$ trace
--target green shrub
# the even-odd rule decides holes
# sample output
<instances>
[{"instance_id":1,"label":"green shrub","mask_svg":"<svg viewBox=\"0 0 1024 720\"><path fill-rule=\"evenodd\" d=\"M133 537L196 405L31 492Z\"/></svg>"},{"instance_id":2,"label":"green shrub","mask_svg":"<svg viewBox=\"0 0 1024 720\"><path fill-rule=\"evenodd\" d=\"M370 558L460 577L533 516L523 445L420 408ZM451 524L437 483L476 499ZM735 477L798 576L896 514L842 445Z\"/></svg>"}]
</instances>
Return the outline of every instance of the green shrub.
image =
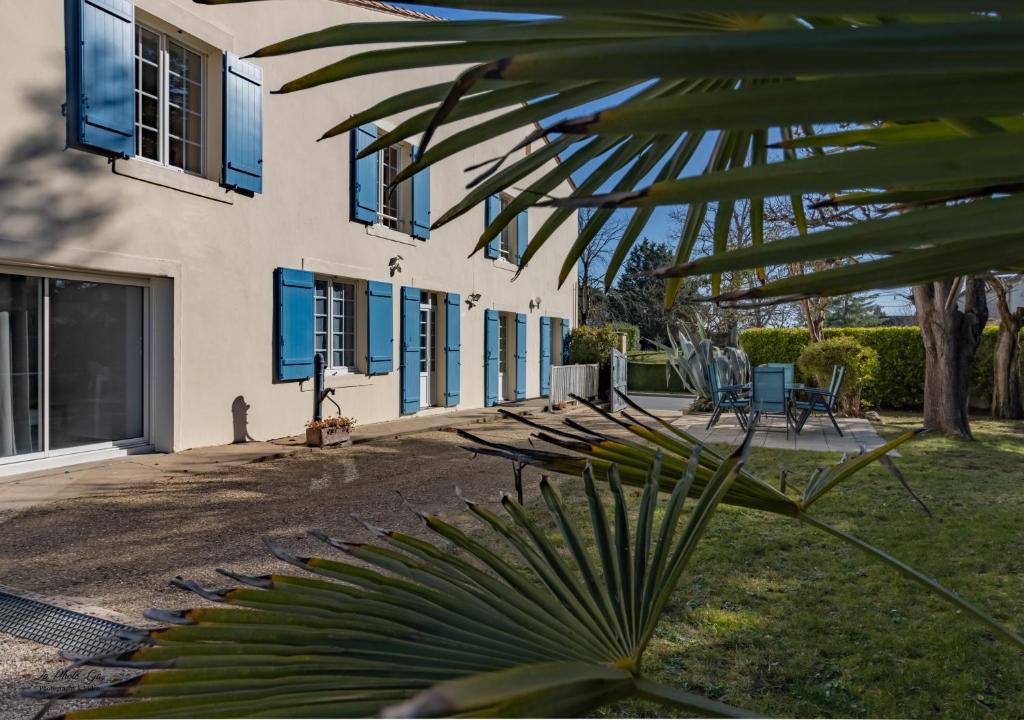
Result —
<instances>
[{"instance_id":1,"label":"green shrub","mask_svg":"<svg viewBox=\"0 0 1024 720\"><path fill-rule=\"evenodd\" d=\"M878 353L879 367L875 379L861 390L864 404L892 409L916 410L921 408L924 394L925 355L919 327L830 328L825 330L825 338L849 336ZM753 366L771 362L796 362L802 349L809 341L807 331L801 328L767 329L760 328L743 331L740 336L740 344L750 357ZM985 328L976 358L971 385L971 402L976 407L987 407L991 400L993 381L992 360L997 331L994 325ZM805 382L812 379L803 375L797 368L798 380Z\"/></svg>"},{"instance_id":2,"label":"green shrub","mask_svg":"<svg viewBox=\"0 0 1024 720\"><path fill-rule=\"evenodd\" d=\"M618 342L616 331L610 326L597 327L581 326L572 331L569 338L569 353L570 363L577 364L608 364L611 350L617 348Z\"/></svg>"},{"instance_id":3,"label":"green shrub","mask_svg":"<svg viewBox=\"0 0 1024 720\"><path fill-rule=\"evenodd\" d=\"M637 325L623 322L613 322L608 326L617 332L627 333L627 351L632 352L640 349L640 330Z\"/></svg>"},{"instance_id":4,"label":"green shrub","mask_svg":"<svg viewBox=\"0 0 1024 720\"><path fill-rule=\"evenodd\" d=\"M840 408L845 415L857 415L860 411L862 389L874 380L879 368L878 352L863 345L851 336L838 336L806 345L800 354L797 365L805 376L813 377L819 387L828 388L832 376L833 368L838 365L847 368L839 400Z\"/></svg>"}]
</instances>

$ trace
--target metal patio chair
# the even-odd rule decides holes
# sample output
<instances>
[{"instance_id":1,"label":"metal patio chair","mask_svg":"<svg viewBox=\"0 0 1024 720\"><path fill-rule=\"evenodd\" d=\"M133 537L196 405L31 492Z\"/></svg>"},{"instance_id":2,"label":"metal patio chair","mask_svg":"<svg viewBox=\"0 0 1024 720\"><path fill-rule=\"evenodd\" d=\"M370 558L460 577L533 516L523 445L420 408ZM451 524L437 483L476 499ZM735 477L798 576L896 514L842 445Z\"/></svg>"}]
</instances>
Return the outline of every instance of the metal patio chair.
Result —
<instances>
[{"instance_id":1,"label":"metal patio chair","mask_svg":"<svg viewBox=\"0 0 1024 720\"><path fill-rule=\"evenodd\" d=\"M784 418L786 435L788 440L790 426L792 421L789 405L789 395L786 385L786 376L784 368L759 366L754 369L753 388L750 412L752 418L751 422L756 426L762 416L780 415Z\"/></svg>"},{"instance_id":2,"label":"metal patio chair","mask_svg":"<svg viewBox=\"0 0 1024 720\"><path fill-rule=\"evenodd\" d=\"M750 403L747 385L736 385L720 386L717 365L713 358L708 367L714 409L706 429L712 428L718 421L724 410L732 410L741 426L745 431L747 426L747 414Z\"/></svg>"},{"instance_id":3,"label":"metal patio chair","mask_svg":"<svg viewBox=\"0 0 1024 720\"><path fill-rule=\"evenodd\" d=\"M793 406L800 413L796 421L796 429L799 433L812 413L827 414L840 437L843 437L843 432L838 424L834 414L837 408L839 397L845 377L846 367L837 365L833 369L832 378L828 389L812 388L807 388L797 391L803 399L794 399Z\"/></svg>"},{"instance_id":4,"label":"metal patio chair","mask_svg":"<svg viewBox=\"0 0 1024 720\"><path fill-rule=\"evenodd\" d=\"M794 384L794 377L795 369L793 363L767 363L760 366L761 367L781 369L784 371L786 385L790 386Z\"/></svg>"}]
</instances>

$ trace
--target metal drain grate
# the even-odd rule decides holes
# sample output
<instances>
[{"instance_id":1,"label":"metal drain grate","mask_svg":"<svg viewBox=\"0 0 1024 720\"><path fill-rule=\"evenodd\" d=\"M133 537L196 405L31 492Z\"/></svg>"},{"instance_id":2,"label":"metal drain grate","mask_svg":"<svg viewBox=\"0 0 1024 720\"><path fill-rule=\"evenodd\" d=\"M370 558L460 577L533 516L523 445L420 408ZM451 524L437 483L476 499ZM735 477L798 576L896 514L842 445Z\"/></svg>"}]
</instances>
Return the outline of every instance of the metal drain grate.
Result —
<instances>
[{"instance_id":1,"label":"metal drain grate","mask_svg":"<svg viewBox=\"0 0 1024 720\"><path fill-rule=\"evenodd\" d=\"M136 647L136 643L113 636L116 632L136 630L129 626L77 612L39 601L0 591L0 630L14 636L57 647L64 651L78 655L106 655L125 651Z\"/></svg>"}]
</instances>

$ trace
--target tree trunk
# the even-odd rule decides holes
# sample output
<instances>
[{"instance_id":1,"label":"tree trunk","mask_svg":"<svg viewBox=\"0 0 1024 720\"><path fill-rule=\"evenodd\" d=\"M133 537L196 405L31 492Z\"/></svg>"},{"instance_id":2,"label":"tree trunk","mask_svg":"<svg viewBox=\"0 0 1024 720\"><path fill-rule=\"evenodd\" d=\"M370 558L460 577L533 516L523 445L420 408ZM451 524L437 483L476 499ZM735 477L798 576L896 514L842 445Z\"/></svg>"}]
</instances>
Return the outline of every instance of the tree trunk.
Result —
<instances>
[{"instance_id":1,"label":"tree trunk","mask_svg":"<svg viewBox=\"0 0 1024 720\"><path fill-rule=\"evenodd\" d=\"M815 300L803 299L801 302L801 306L811 342L819 342L823 339L824 319L824 312L821 304Z\"/></svg>"},{"instance_id":2,"label":"tree trunk","mask_svg":"<svg viewBox=\"0 0 1024 720\"><path fill-rule=\"evenodd\" d=\"M1022 404L1021 387L1019 333L1024 322L1024 308L1019 308L1015 311L1010 310L1006 287L999 278L990 278L988 282L994 292L1000 317L1000 324L993 359L993 377L994 381L991 412L993 418L1004 419L1021 419L1024 415L1024 404Z\"/></svg>"},{"instance_id":3,"label":"tree trunk","mask_svg":"<svg viewBox=\"0 0 1024 720\"><path fill-rule=\"evenodd\" d=\"M969 423L969 390L971 373L982 332L988 317L984 281L976 278L967 279L963 312L957 306L958 295L963 284L959 279L940 281L914 286L913 293L925 350L924 424L926 428L938 430L950 435L973 440Z\"/></svg>"}]
</instances>

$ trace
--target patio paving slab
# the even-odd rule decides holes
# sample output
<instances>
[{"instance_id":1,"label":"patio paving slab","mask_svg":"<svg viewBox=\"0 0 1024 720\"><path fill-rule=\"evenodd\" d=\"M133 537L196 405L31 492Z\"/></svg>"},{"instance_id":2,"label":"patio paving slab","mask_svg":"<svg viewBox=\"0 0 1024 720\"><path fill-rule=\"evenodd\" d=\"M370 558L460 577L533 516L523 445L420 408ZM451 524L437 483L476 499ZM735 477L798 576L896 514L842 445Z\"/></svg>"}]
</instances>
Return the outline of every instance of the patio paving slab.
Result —
<instances>
[{"instance_id":1,"label":"patio paving slab","mask_svg":"<svg viewBox=\"0 0 1024 720\"><path fill-rule=\"evenodd\" d=\"M837 434L828 419L812 417L799 435L790 427L788 438L782 420L773 418L768 424L759 426L753 441L753 447L776 449L801 450L815 452L835 452L857 454L863 448L868 451L881 447L885 442L868 420L860 418L839 418L838 422L843 431L842 438ZM710 430L706 429L711 413L690 413L679 418L672 423L704 442L739 445L743 440L745 434L735 417L724 417ZM892 451L892 455L898 456L898 451Z\"/></svg>"}]
</instances>

